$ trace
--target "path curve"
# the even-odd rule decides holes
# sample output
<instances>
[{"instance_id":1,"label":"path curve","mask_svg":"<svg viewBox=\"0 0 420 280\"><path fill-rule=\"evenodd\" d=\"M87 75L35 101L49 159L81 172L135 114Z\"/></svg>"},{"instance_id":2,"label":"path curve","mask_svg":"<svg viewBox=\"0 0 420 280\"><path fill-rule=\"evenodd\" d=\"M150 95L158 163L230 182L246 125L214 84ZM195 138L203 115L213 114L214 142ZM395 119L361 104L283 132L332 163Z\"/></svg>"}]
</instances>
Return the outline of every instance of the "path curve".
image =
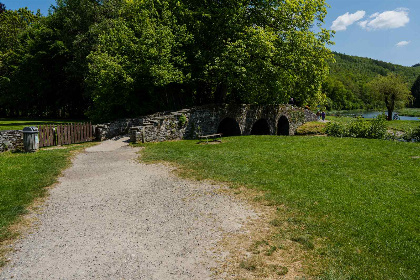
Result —
<instances>
[{"instance_id":1,"label":"path curve","mask_svg":"<svg viewBox=\"0 0 420 280\"><path fill-rule=\"evenodd\" d=\"M32 233L28 234L15 244L15 252L10 256L11 260L0 275L0 279L179 279L213 279L212 272L222 258L220 253L216 253L217 243L225 233L239 232L246 219L257 216L250 208L234 199L217 191L218 187L203 183L193 182L181 179L171 174L169 169L161 165L147 165L136 162L138 149L128 146L126 137L116 140L110 140L90 148L75 157L72 167L66 170L56 186L51 191L43 211L37 215L37 222Z\"/></svg>"}]
</instances>

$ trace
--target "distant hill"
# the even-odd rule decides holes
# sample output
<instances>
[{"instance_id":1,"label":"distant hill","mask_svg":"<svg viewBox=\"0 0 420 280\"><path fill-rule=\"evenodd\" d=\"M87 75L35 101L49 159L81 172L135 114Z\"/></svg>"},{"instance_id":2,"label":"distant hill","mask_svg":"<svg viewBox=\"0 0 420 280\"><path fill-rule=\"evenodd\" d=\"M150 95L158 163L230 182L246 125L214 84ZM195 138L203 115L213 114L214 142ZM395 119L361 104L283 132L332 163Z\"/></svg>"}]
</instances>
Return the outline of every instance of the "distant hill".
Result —
<instances>
[{"instance_id":1,"label":"distant hill","mask_svg":"<svg viewBox=\"0 0 420 280\"><path fill-rule=\"evenodd\" d=\"M378 75L387 75L387 73L393 72L402 76L411 88L418 76L420 76L420 64L416 64L411 67L408 67L381 61L373 59L354 56L333 52L335 57L336 62L330 62L330 73L329 77L325 83L323 89L329 99L328 105L329 109L347 109L370 108L375 106L365 85Z\"/></svg>"},{"instance_id":2,"label":"distant hill","mask_svg":"<svg viewBox=\"0 0 420 280\"><path fill-rule=\"evenodd\" d=\"M356 80L369 81L378 75L385 75L390 72L394 72L404 77L409 84L411 86L420 74L420 64L413 65L412 67L403 66L399 65L368 58L353 56L348 55L334 52L336 63L330 63L330 71L331 75L336 76L345 75L350 74L352 78L356 78Z\"/></svg>"}]
</instances>

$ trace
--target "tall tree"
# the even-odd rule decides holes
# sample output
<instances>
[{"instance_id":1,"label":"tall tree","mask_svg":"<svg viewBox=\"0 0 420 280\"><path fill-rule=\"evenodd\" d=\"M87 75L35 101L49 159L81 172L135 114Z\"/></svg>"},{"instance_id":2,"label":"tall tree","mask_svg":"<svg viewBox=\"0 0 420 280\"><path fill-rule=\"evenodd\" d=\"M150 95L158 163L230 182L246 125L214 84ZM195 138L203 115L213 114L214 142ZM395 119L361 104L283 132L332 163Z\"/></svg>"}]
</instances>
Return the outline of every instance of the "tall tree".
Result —
<instances>
[{"instance_id":1,"label":"tall tree","mask_svg":"<svg viewBox=\"0 0 420 280\"><path fill-rule=\"evenodd\" d=\"M0 2L0 14L4 12L5 10L6 12L6 8L5 4L4 4Z\"/></svg>"},{"instance_id":2,"label":"tall tree","mask_svg":"<svg viewBox=\"0 0 420 280\"><path fill-rule=\"evenodd\" d=\"M411 89L411 92L414 98L413 107L420 108L420 75L419 75L413 85Z\"/></svg>"},{"instance_id":3,"label":"tall tree","mask_svg":"<svg viewBox=\"0 0 420 280\"><path fill-rule=\"evenodd\" d=\"M321 27L326 13L326 0L263 1L257 0L196 1L160 0L58 0L49 15L35 24L31 24L9 40L7 31L3 34L6 39L0 43L9 46L19 46L9 84L15 84L14 93L29 101L25 110L30 113L45 116L75 116L83 114L88 107L92 118L113 118L150 112L155 110L174 109L188 105L218 102L255 103L285 103L292 95L301 105L321 97L321 84L327 73L327 60L331 58L331 53L325 46L330 43L331 33ZM319 27L316 34L312 28L316 23Z\"/></svg>"},{"instance_id":4,"label":"tall tree","mask_svg":"<svg viewBox=\"0 0 420 280\"><path fill-rule=\"evenodd\" d=\"M413 98L410 91L408 86L401 77L395 74L391 73L386 76L379 76L375 79L369 83L369 85L376 99L381 102L385 105L388 111L388 120L392 120L392 114L395 108L401 108L408 104Z\"/></svg>"},{"instance_id":5,"label":"tall tree","mask_svg":"<svg viewBox=\"0 0 420 280\"><path fill-rule=\"evenodd\" d=\"M27 104L28 99L23 96L17 89L19 82L13 78L15 78L19 63L20 63L23 57L21 35L34 24L39 21L41 17L39 13L35 14L26 8L22 8L17 10L7 10L1 13L0 14L0 114L5 115L15 115L19 114L19 110L23 109Z\"/></svg>"},{"instance_id":6,"label":"tall tree","mask_svg":"<svg viewBox=\"0 0 420 280\"><path fill-rule=\"evenodd\" d=\"M102 5L96 0L58 0L56 6L52 6L52 13L37 24L30 27L22 37L23 44L22 59L17 71L16 78L18 82L18 91L33 103L28 112L38 116L61 117L82 117L87 108L90 100L85 94L85 81L88 65L86 57L92 51L96 39L95 35L90 33L91 26L102 21Z\"/></svg>"},{"instance_id":7,"label":"tall tree","mask_svg":"<svg viewBox=\"0 0 420 280\"><path fill-rule=\"evenodd\" d=\"M25 30L32 24L39 20L40 16L39 14L35 14L31 11L26 8L21 8L17 10L7 10L1 13L0 14L0 50L4 53L8 51L16 49L19 44L19 34Z\"/></svg>"},{"instance_id":8,"label":"tall tree","mask_svg":"<svg viewBox=\"0 0 420 280\"><path fill-rule=\"evenodd\" d=\"M105 22L98 26L98 44L93 52L88 56L89 64L89 74L87 80L93 102L89 112L91 117L97 119L106 119L151 112L156 110L171 108L171 88L179 89L175 84L181 84L186 78L183 71L185 64L185 56L180 48L190 37L186 32L186 27L179 24L173 14L173 10L167 1L144 0L146 1L130 1L125 3L119 11L120 17Z\"/></svg>"},{"instance_id":9,"label":"tall tree","mask_svg":"<svg viewBox=\"0 0 420 280\"><path fill-rule=\"evenodd\" d=\"M322 0L273 1L239 0L215 1L209 0L201 1L187 0L182 2L187 12L180 20L186 23L194 38L187 55L191 71L191 81L199 103L212 101L221 102L280 103L285 102L292 96L302 104L321 95L320 87L327 70L327 60L331 57L326 45L330 43L330 32L321 27L326 13L326 3ZM320 28L318 33L314 33L312 28L316 23Z\"/></svg>"}]
</instances>

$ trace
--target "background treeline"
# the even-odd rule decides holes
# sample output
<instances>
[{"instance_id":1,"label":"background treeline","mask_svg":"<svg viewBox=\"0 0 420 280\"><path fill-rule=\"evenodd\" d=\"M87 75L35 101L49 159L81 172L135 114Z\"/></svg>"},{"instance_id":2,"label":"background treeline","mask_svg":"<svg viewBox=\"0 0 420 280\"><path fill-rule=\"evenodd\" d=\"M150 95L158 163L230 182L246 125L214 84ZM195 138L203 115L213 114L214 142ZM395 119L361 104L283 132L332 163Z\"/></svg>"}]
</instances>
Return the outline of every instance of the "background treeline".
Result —
<instances>
[{"instance_id":1,"label":"background treeline","mask_svg":"<svg viewBox=\"0 0 420 280\"><path fill-rule=\"evenodd\" d=\"M368 58L357 57L334 52L335 62L331 61L329 65L330 70L330 74L323 84L323 91L327 96L326 107L333 110L352 109L375 109L383 106L372 94L367 84L379 75L385 76L389 73L394 73L402 77L407 84L415 98L414 102L411 106L416 107L420 107L420 65L414 65L411 67L407 67Z\"/></svg>"},{"instance_id":2,"label":"background treeline","mask_svg":"<svg viewBox=\"0 0 420 280\"><path fill-rule=\"evenodd\" d=\"M210 103L285 103L293 96L299 104L316 103L322 99L321 84L328 72L328 61L332 55L326 47L330 42L330 32L322 28L316 34L311 30L316 23L320 28L326 13L325 0L304 1L214 0L58 0L45 17L25 9L13 11L3 9L0 16L0 116L77 117L86 115L95 120L106 120L122 117L135 116L161 110L174 109Z\"/></svg>"}]
</instances>

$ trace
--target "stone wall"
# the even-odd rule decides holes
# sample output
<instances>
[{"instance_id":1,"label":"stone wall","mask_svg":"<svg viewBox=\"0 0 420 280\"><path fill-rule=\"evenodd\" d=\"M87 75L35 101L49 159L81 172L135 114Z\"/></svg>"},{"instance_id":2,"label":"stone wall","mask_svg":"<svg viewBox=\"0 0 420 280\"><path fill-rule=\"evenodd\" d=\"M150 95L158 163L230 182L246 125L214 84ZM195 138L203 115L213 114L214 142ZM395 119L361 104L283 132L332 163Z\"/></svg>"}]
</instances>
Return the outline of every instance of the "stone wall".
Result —
<instances>
[{"instance_id":1,"label":"stone wall","mask_svg":"<svg viewBox=\"0 0 420 280\"><path fill-rule=\"evenodd\" d=\"M249 135L253 133L253 129L257 121L265 123L267 131L263 134L276 135L294 135L298 127L306 122L317 120L316 116L311 111L301 108L289 105L209 105L173 112L163 112L137 118L120 120L110 123L98 125L96 131L98 140L108 139L123 134L130 134L131 141L136 142L157 142L170 140L189 139L197 138L198 135L204 135L213 134L218 132L220 123L227 118L237 123L238 129L237 135ZM287 124L286 128L280 126L282 123L280 119Z\"/></svg>"},{"instance_id":2,"label":"stone wall","mask_svg":"<svg viewBox=\"0 0 420 280\"><path fill-rule=\"evenodd\" d=\"M109 123L99 124L94 126L95 132L96 140L101 141L105 140L106 139L110 139L114 137L126 134L128 134L131 127L135 126L140 124L141 120L142 119L121 119L123 120L119 120Z\"/></svg>"},{"instance_id":3,"label":"stone wall","mask_svg":"<svg viewBox=\"0 0 420 280\"><path fill-rule=\"evenodd\" d=\"M191 115L189 125L186 134L189 135L194 135L199 127L203 135L216 133L222 120L229 118L233 119L239 124L241 135L250 135L253 127L257 121L262 119L267 121L270 131L269 135L278 135L277 127L279 119L283 116L286 117L289 123L289 131L288 135L294 135L298 127L309 121L314 121L317 119L315 114L308 110L299 107L288 105L215 105L211 106L207 106L194 108L189 111Z\"/></svg>"},{"instance_id":4,"label":"stone wall","mask_svg":"<svg viewBox=\"0 0 420 280\"><path fill-rule=\"evenodd\" d=\"M190 116L190 109L180 111L159 113L152 115L143 117L140 121L140 124L131 128L130 133L130 137L132 142L159 142L171 140L176 140L192 138L186 135L187 127L189 122Z\"/></svg>"},{"instance_id":5,"label":"stone wall","mask_svg":"<svg viewBox=\"0 0 420 280\"><path fill-rule=\"evenodd\" d=\"M96 139L100 141L123 135L130 134L131 141L136 142L156 142L172 140L189 139L195 139L199 135L205 135L217 133L220 125L222 121L228 118L237 124L238 128L238 135L251 135L256 122L263 120L267 125L268 132L264 134L275 135L279 134L280 119L286 120L287 126L285 135L294 135L298 127L309 121L314 121L318 118L309 110L289 105L223 105L210 105L198 107L172 112L162 112L137 118L117 120L113 122L96 125L95 128ZM23 145L22 132L17 130L10 131L0 131L0 152L7 150L23 149Z\"/></svg>"},{"instance_id":6,"label":"stone wall","mask_svg":"<svg viewBox=\"0 0 420 280\"><path fill-rule=\"evenodd\" d=\"M3 152L9 150L23 150L23 135L21 131L19 130L7 130L5 131L0 131L0 152Z\"/></svg>"}]
</instances>

